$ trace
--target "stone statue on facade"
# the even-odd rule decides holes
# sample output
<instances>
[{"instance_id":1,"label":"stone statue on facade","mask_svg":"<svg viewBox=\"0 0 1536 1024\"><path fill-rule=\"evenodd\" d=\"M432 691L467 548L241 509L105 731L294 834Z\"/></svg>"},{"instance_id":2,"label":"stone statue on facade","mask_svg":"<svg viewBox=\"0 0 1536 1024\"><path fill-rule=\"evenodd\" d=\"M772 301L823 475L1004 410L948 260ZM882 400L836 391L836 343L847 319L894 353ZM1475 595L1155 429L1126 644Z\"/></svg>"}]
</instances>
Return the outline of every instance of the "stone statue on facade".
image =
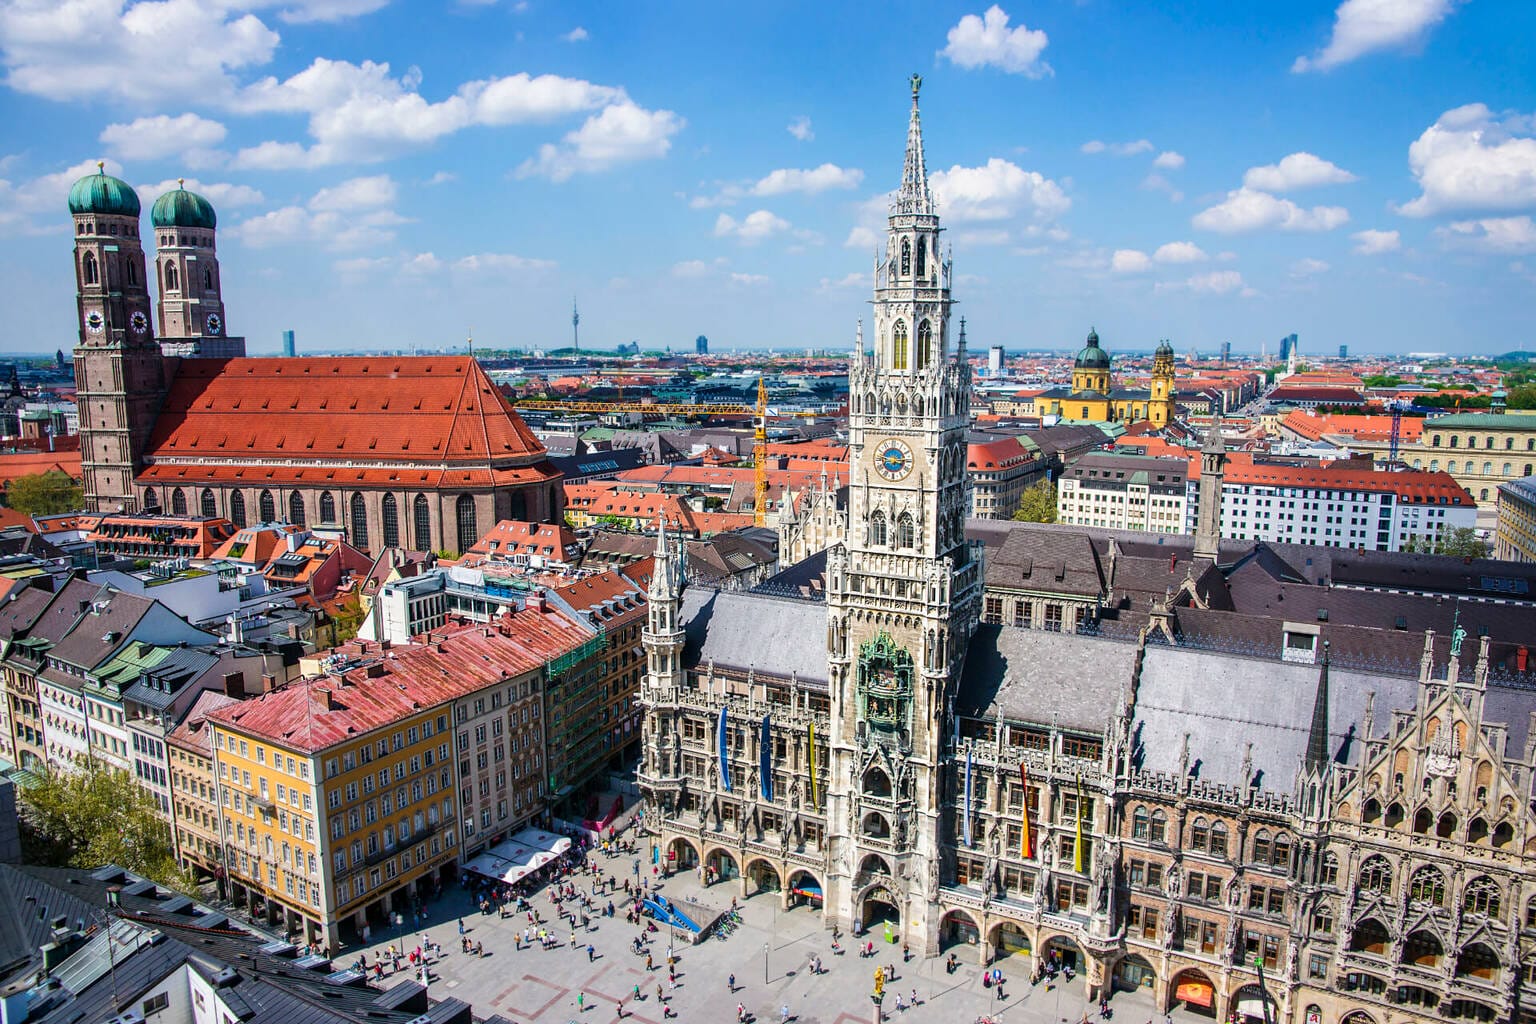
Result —
<instances>
[{"instance_id":1,"label":"stone statue on facade","mask_svg":"<svg viewBox=\"0 0 1536 1024\"><path fill-rule=\"evenodd\" d=\"M1182 874L1180 866L1176 863L1169 866L1166 876L1166 890L1169 897L1177 897L1181 895L1182 889Z\"/></svg>"}]
</instances>

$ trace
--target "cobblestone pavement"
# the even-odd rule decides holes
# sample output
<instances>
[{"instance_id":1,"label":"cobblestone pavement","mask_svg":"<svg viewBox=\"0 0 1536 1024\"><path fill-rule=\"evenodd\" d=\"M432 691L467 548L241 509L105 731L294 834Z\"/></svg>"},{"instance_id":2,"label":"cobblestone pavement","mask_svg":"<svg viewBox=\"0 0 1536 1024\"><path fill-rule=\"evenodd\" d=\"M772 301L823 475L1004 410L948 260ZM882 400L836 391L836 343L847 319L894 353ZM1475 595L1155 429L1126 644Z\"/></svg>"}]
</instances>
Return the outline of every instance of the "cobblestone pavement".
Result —
<instances>
[{"instance_id":1,"label":"cobblestone pavement","mask_svg":"<svg viewBox=\"0 0 1536 1024\"><path fill-rule=\"evenodd\" d=\"M695 946L677 938L677 986L669 989L666 967L668 928L651 935L652 972L629 945L642 930L617 918L596 918L571 948L569 926L553 918L553 908L542 891L532 899L560 944L554 949L515 947L513 934L528 924L524 915L481 915L466 891L455 887L427 907L427 924L405 929L404 949L416 948L423 933L443 949L431 966L430 990L434 998L457 997L470 1003L478 1017L500 1013L518 1024L607 1024L619 1018L639 1024L733 1022L739 1002L758 1024L776 1024L787 1006L789 1020L804 1024L850 1024L875 1020L871 997L874 968L894 963L896 976L885 984L884 1020L925 1024L969 1024L985 1013L1009 1024L1080 1024L1086 1011L1094 1024L1100 1024L1096 1006L1086 1006L1082 978L1057 986L1029 985L1030 960L1022 956L1000 960L1005 998L984 987L973 947L955 949L963 964L951 975L944 972L944 956L902 962L899 947L877 943L874 959L859 958L852 947L836 956L818 912L805 907L780 912L777 895L764 894L740 903L742 924L724 941L712 937ZM661 883L664 894L681 903L692 897L723 909L740 890L734 881L703 890L694 873L681 873ZM1163 1023L1148 992L1117 993L1112 1001L1114 1024ZM595 855L607 874L634 877L631 856L609 857ZM469 939L484 944L484 957L461 953L457 922L461 915ZM365 948L369 964L397 939L391 928ZM898 1013L896 995L907 1001L915 988L919 1003ZM1172 1018L1179 1023L1207 1020L1176 1009ZM360 950L352 948L338 956L339 965L350 965ZM819 954L824 972L812 976L807 963ZM675 1016L665 1019L657 985ZM737 988L727 988L733 973Z\"/></svg>"}]
</instances>

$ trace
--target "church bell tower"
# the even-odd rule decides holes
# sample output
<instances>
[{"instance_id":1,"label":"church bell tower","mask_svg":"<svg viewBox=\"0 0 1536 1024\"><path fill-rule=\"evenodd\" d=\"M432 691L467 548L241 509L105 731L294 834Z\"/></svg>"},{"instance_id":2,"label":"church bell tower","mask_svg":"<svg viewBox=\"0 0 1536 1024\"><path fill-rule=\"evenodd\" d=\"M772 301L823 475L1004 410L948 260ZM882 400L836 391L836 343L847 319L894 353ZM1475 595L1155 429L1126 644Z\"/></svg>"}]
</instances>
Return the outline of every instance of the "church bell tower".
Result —
<instances>
[{"instance_id":1,"label":"church bell tower","mask_svg":"<svg viewBox=\"0 0 1536 1024\"><path fill-rule=\"evenodd\" d=\"M914 74L902 181L890 207L887 243L874 268L874 351L866 357L862 338L850 364L850 477L847 539L829 549L827 568L828 647L831 706L827 823L830 857L827 906L840 923L879 926L882 919L915 950L937 951L936 907L941 868L942 771L950 709L966 645L979 616L980 555L964 538L966 448L971 380L963 329L951 345L951 261L941 248L941 229L927 178L918 102L921 79Z\"/></svg>"}]
</instances>

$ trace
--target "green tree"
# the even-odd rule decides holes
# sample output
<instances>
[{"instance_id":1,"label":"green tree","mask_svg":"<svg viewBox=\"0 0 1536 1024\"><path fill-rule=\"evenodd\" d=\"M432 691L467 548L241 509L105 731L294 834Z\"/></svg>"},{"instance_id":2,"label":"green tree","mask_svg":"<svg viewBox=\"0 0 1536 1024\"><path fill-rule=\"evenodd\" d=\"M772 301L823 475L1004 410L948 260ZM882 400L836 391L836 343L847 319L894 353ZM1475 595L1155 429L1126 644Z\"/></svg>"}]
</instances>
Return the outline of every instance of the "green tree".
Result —
<instances>
[{"instance_id":1,"label":"green tree","mask_svg":"<svg viewBox=\"0 0 1536 1024\"><path fill-rule=\"evenodd\" d=\"M329 631L329 646L338 646L355 638L366 616L358 596L354 595L329 616L329 623L323 628Z\"/></svg>"},{"instance_id":2,"label":"green tree","mask_svg":"<svg viewBox=\"0 0 1536 1024\"><path fill-rule=\"evenodd\" d=\"M1508 410L1525 410L1536 409L1536 384L1526 384L1511 388L1508 392L1506 402Z\"/></svg>"},{"instance_id":3,"label":"green tree","mask_svg":"<svg viewBox=\"0 0 1536 1024\"><path fill-rule=\"evenodd\" d=\"M1482 558L1487 556L1488 550L1486 541L1479 537L1475 529L1467 527L1452 527L1433 537L1421 535L1410 538L1403 546L1404 551L1460 557Z\"/></svg>"},{"instance_id":4,"label":"green tree","mask_svg":"<svg viewBox=\"0 0 1536 1024\"><path fill-rule=\"evenodd\" d=\"M170 828L158 815L154 797L134 783L129 774L92 760L72 771L49 770L41 781L21 792L25 859L33 863L90 868L112 863L186 893L195 891L195 880L175 862Z\"/></svg>"},{"instance_id":5,"label":"green tree","mask_svg":"<svg viewBox=\"0 0 1536 1024\"><path fill-rule=\"evenodd\" d=\"M1022 495L1020 507L1012 517L1015 521L1053 523L1057 522L1057 487L1050 479L1041 479L1027 489Z\"/></svg>"},{"instance_id":6,"label":"green tree","mask_svg":"<svg viewBox=\"0 0 1536 1024\"><path fill-rule=\"evenodd\" d=\"M45 473L22 476L12 481L5 493L6 505L29 516L49 515L73 511L84 507L83 489L63 471L51 470Z\"/></svg>"}]
</instances>

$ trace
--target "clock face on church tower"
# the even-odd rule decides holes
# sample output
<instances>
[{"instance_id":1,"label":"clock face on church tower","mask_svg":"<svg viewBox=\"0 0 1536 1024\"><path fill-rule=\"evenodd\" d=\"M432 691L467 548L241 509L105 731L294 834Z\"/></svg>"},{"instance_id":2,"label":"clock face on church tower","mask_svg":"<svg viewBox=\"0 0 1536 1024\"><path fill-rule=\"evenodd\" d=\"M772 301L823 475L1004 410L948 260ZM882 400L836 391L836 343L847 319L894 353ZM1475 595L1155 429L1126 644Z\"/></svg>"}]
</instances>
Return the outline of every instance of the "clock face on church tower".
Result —
<instances>
[{"instance_id":1,"label":"clock face on church tower","mask_svg":"<svg viewBox=\"0 0 1536 1024\"><path fill-rule=\"evenodd\" d=\"M85 317L85 325L88 331L93 334L100 334L103 330L105 321L103 316L98 310L90 310Z\"/></svg>"},{"instance_id":2,"label":"clock face on church tower","mask_svg":"<svg viewBox=\"0 0 1536 1024\"><path fill-rule=\"evenodd\" d=\"M142 311L135 310L130 317L130 324L135 334L144 334L148 330L149 322L147 315Z\"/></svg>"},{"instance_id":3,"label":"clock face on church tower","mask_svg":"<svg viewBox=\"0 0 1536 1024\"><path fill-rule=\"evenodd\" d=\"M206 318L205 323L206 333L210 335L218 335L222 328L222 322L220 317L215 313L210 313Z\"/></svg>"},{"instance_id":4,"label":"clock face on church tower","mask_svg":"<svg viewBox=\"0 0 1536 1024\"><path fill-rule=\"evenodd\" d=\"M890 438L878 443L875 450L874 468L879 476L889 482L898 482L906 478L912 470L913 462L913 455L911 447L900 439Z\"/></svg>"}]
</instances>

